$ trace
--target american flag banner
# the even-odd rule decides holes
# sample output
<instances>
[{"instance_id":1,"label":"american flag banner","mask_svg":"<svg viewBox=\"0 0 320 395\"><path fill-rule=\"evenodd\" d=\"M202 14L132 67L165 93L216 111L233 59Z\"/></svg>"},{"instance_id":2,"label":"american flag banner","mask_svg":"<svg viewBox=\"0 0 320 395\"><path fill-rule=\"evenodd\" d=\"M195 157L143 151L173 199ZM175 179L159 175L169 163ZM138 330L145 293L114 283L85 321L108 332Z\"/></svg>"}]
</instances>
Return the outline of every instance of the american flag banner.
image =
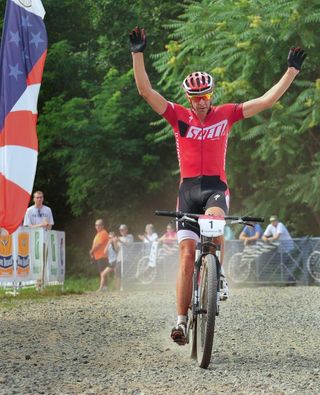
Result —
<instances>
[{"instance_id":1,"label":"american flag banner","mask_svg":"<svg viewBox=\"0 0 320 395\"><path fill-rule=\"evenodd\" d=\"M47 34L43 20L45 13L41 0L7 0L0 54L0 227L10 233L14 232L21 223L28 205L33 186L36 169L38 153L38 142L36 130L37 114L37 104L47 50Z\"/></svg>"}]
</instances>

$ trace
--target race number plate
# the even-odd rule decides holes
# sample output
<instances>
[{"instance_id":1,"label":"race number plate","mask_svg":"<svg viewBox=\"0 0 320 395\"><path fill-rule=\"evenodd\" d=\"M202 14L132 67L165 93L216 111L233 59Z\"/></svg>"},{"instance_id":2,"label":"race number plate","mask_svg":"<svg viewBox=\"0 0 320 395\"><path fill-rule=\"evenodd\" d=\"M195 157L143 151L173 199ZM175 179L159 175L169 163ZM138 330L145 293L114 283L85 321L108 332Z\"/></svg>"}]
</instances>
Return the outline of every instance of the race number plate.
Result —
<instances>
[{"instance_id":1,"label":"race number plate","mask_svg":"<svg viewBox=\"0 0 320 395\"><path fill-rule=\"evenodd\" d=\"M220 236L224 234L224 228L226 223L224 219L222 218L217 219L211 216L201 216L198 221L201 235L208 237L216 237Z\"/></svg>"}]
</instances>

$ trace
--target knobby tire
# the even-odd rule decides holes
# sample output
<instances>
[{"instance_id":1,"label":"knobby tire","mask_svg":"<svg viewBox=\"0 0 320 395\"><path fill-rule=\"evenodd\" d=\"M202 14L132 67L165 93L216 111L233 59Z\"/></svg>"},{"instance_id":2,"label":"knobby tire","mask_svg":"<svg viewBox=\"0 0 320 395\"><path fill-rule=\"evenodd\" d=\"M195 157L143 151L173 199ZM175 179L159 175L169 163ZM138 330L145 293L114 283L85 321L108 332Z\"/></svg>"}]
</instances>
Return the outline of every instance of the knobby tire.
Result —
<instances>
[{"instance_id":1,"label":"knobby tire","mask_svg":"<svg viewBox=\"0 0 320 395\"><path fill-rule=\"evenodd\" d=\"M196 316L192 316L192 311L190 311L188 322L188 326L187 330L188 336L188 340L190 353L190 357L193 359L197 359L197 338L196 334L197 326L197 321Z\"/></svg>"},{"instance_id":2,"label":"knobby tire","mask_svg":"<svg viewBox=\"0 0 320 395\"><path fill-rule=\"evenodd\" d=\"M218 279L216 259L213 255L209 254L202 259L204 260L200 274L200 285L199 289L200 303L200 308L206 311L206 313L200 314L197 315L196 333L197 339L197 356L199 367L206 369L210 363L213 345L215 324L215 320L217 311L218 283Z\"/></svg>"}]
</instances>

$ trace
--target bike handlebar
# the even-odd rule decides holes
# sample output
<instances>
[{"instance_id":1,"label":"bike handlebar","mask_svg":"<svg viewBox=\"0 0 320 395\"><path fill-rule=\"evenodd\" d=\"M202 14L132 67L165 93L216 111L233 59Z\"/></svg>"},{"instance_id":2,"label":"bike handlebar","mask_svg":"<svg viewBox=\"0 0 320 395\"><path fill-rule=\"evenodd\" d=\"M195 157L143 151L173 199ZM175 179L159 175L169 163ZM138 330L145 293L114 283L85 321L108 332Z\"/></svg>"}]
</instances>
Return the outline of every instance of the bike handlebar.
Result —
<instances>
[{"instance_id":1,"label":"bike handlebar","mask_svg":"<svg viewBox=\"0 0 320 395\"><path fill-rule=\"evenodd\" d=\"M255 217L247 216L243 216L245 217L240 217L243 221L248 222L264 222L264 218L260 217Z\"/></svg>"},{"instance_id":2,"label":"bike handlebar","mask_svg":"<svg viewBox=\"0 0 320 395\"><path fill-rule=\"evenodd\" d=\"M159 216L164 216L177 218L181 218L185 216L192 218L199 218L200 215L201 217L201 214L196 214L186 213L179 211L169 211L157 210L156 209L155 214ZM264 222L264 218L259 217L243 216L244 217L238 216L225 216L224 219L227 220L231 220L247 222Z\"/></svg>"}]
</instances>

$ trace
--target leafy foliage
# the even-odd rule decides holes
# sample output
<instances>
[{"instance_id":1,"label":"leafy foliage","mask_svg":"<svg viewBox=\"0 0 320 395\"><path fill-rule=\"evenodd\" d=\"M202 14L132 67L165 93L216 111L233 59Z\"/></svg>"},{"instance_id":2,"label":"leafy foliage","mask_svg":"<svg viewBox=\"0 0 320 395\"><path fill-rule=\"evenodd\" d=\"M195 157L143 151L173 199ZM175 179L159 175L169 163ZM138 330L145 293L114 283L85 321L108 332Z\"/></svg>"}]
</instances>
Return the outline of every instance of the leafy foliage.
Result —
<instances>
[{"instance_id":1,"label":"leafy foliage","mask_svg":"<svg viewBox=\"0 0 320 395\"><path fill-rule=\"evenodd\" d=\"M270 216L273 212L279 214L295 234L317 234L320 224L318 197L320 193L318 178L320 173L319 158L320 145L319 134L319 94L320 84L317 70L320 26L319 4L317 0L306 3L301 0L273 1L239 0L235 2L230 0L191 2L179 18L166 24L171 40L164 51L155 56L155 64L162 76L163 87L175 86L177 92L183 77L192 71L202 69L212 73L217 81L215 102L242 102L262 95L276 83L286 69L286 56L291 45L304 47L308 56L301 73L285 95L272 109L235 125L230 138L228 153L228 166L229 182L232 192L232 211ZM162 131L162 138L169 135Z\"/></svg>"},{"instance_id":2,"label":"leafy foliage","mask_svg":"<svg viewBox=\"0 0 320 395\"><path fill-rule=\"evenodd\" d=\"M136 89L132 72L132 63L128 43L128 30L141 22L147 21L146 28L155 26L150 35L148 45L158 51L163 48L167 36L159 22L177 13L181 6L165 1L161 3L141 1L129 4L124 0L116 3L106 0L86 0L80 4L74 0L59 2L47 0L45 4L47 29L50 43L40 97L38 133L40 146L37 174L35 186L44 190L48 202L54 209L57 226L64 229L74 218L84 216L91 221L93 216L103 216L108 218L108 225L112 226L125 220L144 227L144 218L138 213L160 200L160 190L173 190L179 176L173 175L177 162L174 153L174 145L166 141L161 144L154 144L154 137L160 128L150 124L158 118L139 96ZM168 193L164 198L174 204L175 194ZM157 72L150 66L150 79ZM137 216L142 223L136 220Z\"/></svg>"}]
</instances>

